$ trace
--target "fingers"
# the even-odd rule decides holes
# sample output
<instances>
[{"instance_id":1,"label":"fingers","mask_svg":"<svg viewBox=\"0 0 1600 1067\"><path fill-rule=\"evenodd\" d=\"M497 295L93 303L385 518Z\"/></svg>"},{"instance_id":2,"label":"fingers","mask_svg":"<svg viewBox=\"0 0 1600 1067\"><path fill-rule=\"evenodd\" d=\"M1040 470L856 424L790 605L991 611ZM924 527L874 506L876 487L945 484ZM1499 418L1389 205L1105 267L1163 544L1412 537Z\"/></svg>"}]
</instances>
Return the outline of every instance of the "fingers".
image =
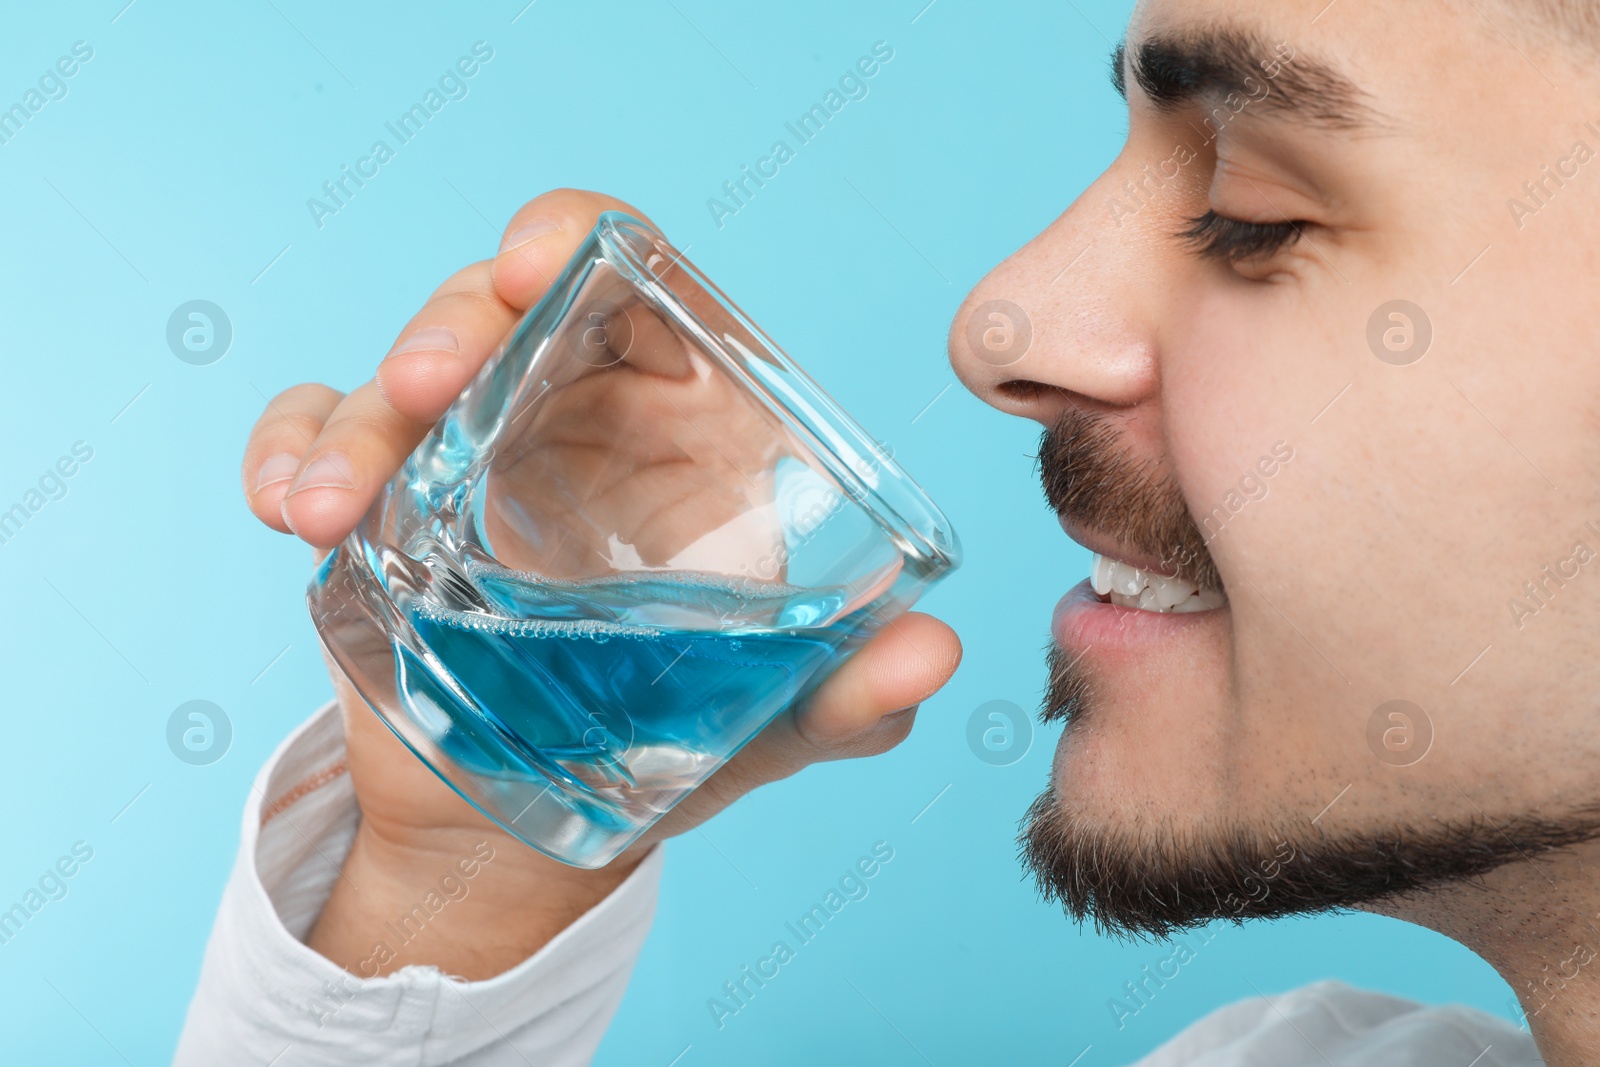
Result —
<instances>
[{"instance_id":1,"label":"fingers","mask_svg":"<svg viewBox=\"0 0 1600 1067\"><path fill-rule=\"evenodd\" d=\"M914 712L916 706L939 690L954 673L963 654L958 636L946 623L925 614L909 613L889 625L841 669L793 717L793 739L776 758L794 763L788 774L813 762L882 753L900 742L909 731L911 715L893 716L902 711ZM775 741L786 741L781 733Z\"/></svg>"},{"instance_id":2,"label":"fingers","mask_svg":"<svg viewBox=\"0 0 1600 1067\"><path fill-rule=\"evenodd\" d=\"M286 390L271 400L253 428L247 442L241 474L248 506L259 520L279 532L291 532L281 513L284 497L306 454L344 394L320 384L302 384Z\"/></svg>"},{"instance_id":3,"label":"fingers","mask_svg":"<svg viewBox=\"0 0 1600 1067\"><path fill-rule=\"evenodd\" d=\"M340 400L303 456L301 463L282 500L281 515L287 528L318 548L332 548L347 536L428 429L430 424L405 419L386 402L372 381Z\"/></svg>"},{"instance_id":4,"label":"fingers","mask_svg":"<svg viewBox=\"0 0 1600 1067\"><path fill-rule=\"evenodd\" d=\"M641 212L617 198L583 190L561 189L542 194L519 209L506 228L500 251L493 261L494 293L513 308L526 310L542 297L605 210L620 210L648 222Z\"/></svg>"},{"instance_id":5,"label":"fingers","mask_svg":"<svg viewBox=\"0 0 1600 1067\"><path fill-rule=\"evenodd\" d=\"M645 842L687 830L760 785L786 777L816 762L880 754L898 745L911 730L917 705L941 688L954 672L961 658L960 640L949 626L930 616L910 612L887 627L833 675L801 710L780 717L661 821L661 833L647 836Z\"/></svg>"},{"instance_id":6,"label":"fingers","mask_svg":"<svg viewBox=\"0 0 1600 1067\"><path fill-rule=\"evenodd\" d=\"M372 381L345 398L321 386L299 386L273 401L253 432L245 463L244 485L253 513L273 529L295 532L316 547L331 547L349 533L389 477L464 388L526 310L542 296L603 211L615 209L638 215L629 205L601 194L559 189L531 201L515 213L496 259L469 266L447 280L405 327Z\"/></svg>"},{"instance_id":7,"label":"fingers","mask_svg":"<svg viewBox=\"0 0 1600 1067\"><path fill-rule=\"evenodd\" d=\"M438 419L474 376L517 321L520 312L494 296L490 262L486 261L469 265L446 281L404 328L374 375L380 393L398 414L411 421L431 423Z\"/></svg>"},{"instance_id":8,"label":"fingers","mask_svg":"<svg viewBox=\"0 0 1600 1067\"><path fill-rule=\"evenodd\" d=\"M511 218L495 258L463 269L441 286L401 334L376 374L382 393L396 411L413 421L436 421L501 342L523 312L543 296L604 211L616 209L639 214L626 203L601 194L565 189L549 192L528 202Z\"/></svg>"},{"instance_id":9,"label":"fingers","mask_svg":"<svg viewBox=\"0 0 1600 1067\"><path fill-rule=\"evenodd\" d=\"M292 531L320 549L334 546L350 532L380 490L514 324L518 313L492 295L488 263L479 263L462 270L445 283L406 327L376 378L341 400L329 389L334 403L324 402L312 432L299 435L293 483L273 484L271 493L252 500L252 510L273 528ZM281 479L289 461L279 456L269 474ZM291 447L296 438L280 434Z\"/></svg>"}]
</instances>

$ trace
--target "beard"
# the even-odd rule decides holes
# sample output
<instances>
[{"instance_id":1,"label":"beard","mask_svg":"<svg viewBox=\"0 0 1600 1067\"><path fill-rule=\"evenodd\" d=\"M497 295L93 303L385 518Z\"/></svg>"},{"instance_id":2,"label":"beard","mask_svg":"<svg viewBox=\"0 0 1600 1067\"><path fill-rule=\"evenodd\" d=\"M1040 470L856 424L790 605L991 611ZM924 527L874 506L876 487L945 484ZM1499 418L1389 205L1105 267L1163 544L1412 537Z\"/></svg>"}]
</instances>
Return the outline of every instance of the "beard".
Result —
<instances>
[{"instance_id":1,"label":"beard","mask_svg":"<svg viewBox=\"0 0 1600 1067\"><path fill-rule=\"evenodd\" d=\"M1583 809L1557 817L1514 816L1491 819L1476 810L1468 817L1386 825L1331 834L1307 819L1288 823L1236 819L1180 835L1158 822L1125 827L1069 805L1053 770L1049 786L1021 820L1020 855L1044 899L1060 904L1069 918L1115 936L1163 938L1219 920L1242 921L1367 907L1473 879L1506 864L1600 839L1600 810ZM1220 589L1216 566L1176 487L1117 453L1115 431L1104 417L1070 410L1041 441L1039 464L1047 498L1058 513L1083 528L1104 531L1147 554L1172 563L1180 576ZM1049 681L1039 718L1064 723L1063 745L1108 711L1087 667L1052 643L1047 654Z\"/></svg>"}]
</instances>

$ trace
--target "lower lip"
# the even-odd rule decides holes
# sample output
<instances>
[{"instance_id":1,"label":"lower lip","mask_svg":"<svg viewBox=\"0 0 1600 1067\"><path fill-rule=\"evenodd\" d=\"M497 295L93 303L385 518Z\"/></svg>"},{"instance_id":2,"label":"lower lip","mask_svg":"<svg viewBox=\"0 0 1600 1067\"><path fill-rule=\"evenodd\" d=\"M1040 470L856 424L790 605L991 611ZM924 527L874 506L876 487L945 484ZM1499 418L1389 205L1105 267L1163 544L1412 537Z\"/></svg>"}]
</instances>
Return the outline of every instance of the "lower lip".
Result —
<instances>
[{"instance_id":1,"label":"lower lip","mask_svg":"<svg viewBox=\"0 0 1600 1067\"><path fill-rule=\"evenodd\" d=\"M1180 613L1161 613L1124 607L1099 599L1087 578L1067 593L1056 606L1052 622L1052 635L1057 647L1083 656L1093 649L1103 652L1141 653L1193 634L1202 629L1223 625L1227 607L1200 612Z\"/></svg>"}]
</instances>

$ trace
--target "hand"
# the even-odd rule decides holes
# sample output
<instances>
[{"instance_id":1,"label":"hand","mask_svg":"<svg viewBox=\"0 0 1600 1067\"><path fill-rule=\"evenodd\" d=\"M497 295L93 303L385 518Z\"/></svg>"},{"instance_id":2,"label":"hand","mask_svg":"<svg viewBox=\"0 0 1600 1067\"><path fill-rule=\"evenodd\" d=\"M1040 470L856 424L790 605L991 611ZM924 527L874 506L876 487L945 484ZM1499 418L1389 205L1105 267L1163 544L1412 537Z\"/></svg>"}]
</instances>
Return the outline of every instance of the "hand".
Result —
<instances>
[{"instance_id":1,"label":"hand","mask_svg":"<svg viewBox=\"0 0 1600 1067\"><path fill-rule=\"evenodd\" d=\"M481 483L482 526L497 563L558 580L594 577L598 566L607 569L617 541L628 546L646 566L752 576L762 561L781 557L785 539L776 513L774 472L782 453L778 439L728 376L714 371L704 355L690 348L649 310L636 303L612 312L604 333L622 335L626 352L610 353L568 381L542 389L536 411L511 416Z\"/></svg>"},{"instance_id":2,"label":"hand","mask_svg":"<svg viewBox=\"0 0 1600 1067\"><path fill-rule=\"evenodd\" d=\"M897 745L909 733L917 706L947 681L961 658L954 631L931 617L912 613L888 626L830 678L803 707L784 713L620 858L601 870L583 871L552 861L510 837L455 794L418 761L329 666L344 719L349 769L363 815L356 842L308 943L330 959L367 978L411 964L431 964L469 979L487 978L521 962L620 884L654 842L703 822L745 793L817 762L879 754ZM538 197L515 213L495 258L467 266L444 283L404 329L372 379L345 396L323 385L298 385L272 399L250 435L241 472L250 509L269 528L299 536L322 553L344 540L394 473L524 312L538 300L604 210L638 211L601 194L561 189ZM494 856L472 880L470 895L444 909L397 957L375 962L370 954L380 928L407 912L459 859L481 853L486 841Z\"/></svg>"}]
</instances>

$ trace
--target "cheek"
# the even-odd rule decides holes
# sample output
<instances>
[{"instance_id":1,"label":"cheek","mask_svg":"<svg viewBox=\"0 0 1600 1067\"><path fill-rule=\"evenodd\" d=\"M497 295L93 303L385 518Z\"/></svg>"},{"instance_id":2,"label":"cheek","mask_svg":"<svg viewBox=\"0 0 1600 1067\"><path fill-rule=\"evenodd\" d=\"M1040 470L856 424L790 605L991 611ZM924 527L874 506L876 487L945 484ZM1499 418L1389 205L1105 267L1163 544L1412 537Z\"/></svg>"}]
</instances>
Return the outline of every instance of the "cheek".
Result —
<instances>
[{"instance_id":1,"label":"cheek","mask_svg":"<svg viewBox=\"0 0 1600 1067\"><path fill-rule=\"evenodd\" d=\"M1169 319L1179 325L1161 339L1162 421L1173 468L1195 518L1213 516L1211 550L1227 579L1230 571L1261 583L1260 568L1308 551L1331 552L1338 539L1329 536L1323 544L1307 544L1304 533L1293 530L1291 505L1277 498L1305 480L1301 465L1304 449L1316 440L1327 414L1314 425L1311 420L1348 384L1348 354L1338 354L1332 333L1307 316L1305 307L1270 288L1229 286L1218 294L1214 283L1190 285L1190 302ZM1289 460L1274 459L1270 479L1260 475L1262 457L1272 457L1280 441Z\"/></svg>"},{"instance_id":2,"label":"cheek","mask_svg":"<svg viewBox=\"0 0 1600 1067\"><path fill-rule=\"evenodd\" d=\"M1372 573L1375 562L1360 541L1389 526L1371 497L1383 473L1381 454L1332 432L1353 398L1350 348L1287 287L1207 284L1192 285L1193 302L1170 320L1181 325L1162 345L1162 415L1174 468L1230 596L1230 650L1218 669L1228 672L1234 709L1232 766L1254 783L1293 790L1288 768L1326 764L1357 735L1345 724L1368 699L1349 679L1374 673L1369 663L1372 597L1384 593ZM1267 496L1252 501L1240 486L1281 441L1293 453L1263 484ZM1320 759L1301 758L1314 747L1324 750Z\"/></svg>"},{"instance_id":3,"label":"cheek","mask_svg":"<svg viewBox=\"0 0 1600 1067\"><path fill-rule=\"evenodd\" d=\"M1222 290L1197 301L1163 349L1163 417L1173 461L1192 508L1202 514L1223 500L1279 439L1295 452L1268 483L1270 495L1241 509L1210 543L1233 605L1231 670L1243 744L1262 775L1290 788L1294 767L1316 766L1354 781L1387 771L1368 750L1367 721L1387 700L1407 699L1427 709L1439 734L1430 761L1412 775L1492 773L1498 761L1541 747L1600 748L1600 742L1561 735L1558 717L1540 717L1509 738L1504 725L1508 706L1565 706L1600 684L1595 657L1564 646L1600 631L1600 560L1563 588L1546 612L1517 632L1507 604L1541 569L1570 555L1585 518L1600 524L1600 500L1579 451L1590 450L1596 427L1587 406L1600 384L1552 379L1552 365L1503 358L1530 345L1526 321L1504 338L1494 317L1464 295L1431 303L1435 346L1421 362L1400 368L1376 358L1365 341L1367 320L1384 295L1359 289L1310 291L1288 286Z\"/></svg>"}]
</instances>

